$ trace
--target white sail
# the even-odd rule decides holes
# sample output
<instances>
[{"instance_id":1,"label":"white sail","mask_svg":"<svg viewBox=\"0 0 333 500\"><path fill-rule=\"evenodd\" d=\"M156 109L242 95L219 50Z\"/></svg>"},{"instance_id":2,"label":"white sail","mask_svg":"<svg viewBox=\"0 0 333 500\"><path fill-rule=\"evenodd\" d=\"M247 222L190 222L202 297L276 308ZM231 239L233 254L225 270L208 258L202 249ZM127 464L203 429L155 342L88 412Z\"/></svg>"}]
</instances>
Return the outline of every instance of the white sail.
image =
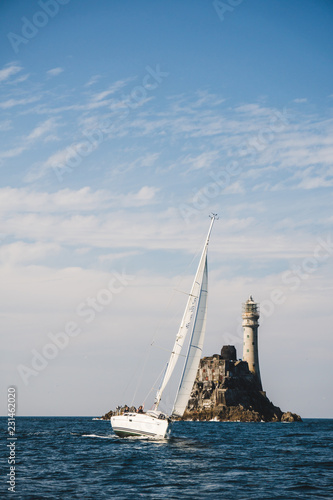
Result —
<instances>
[{"instance_id":1,"label":"white sail","mask_svg":"<svg viewBox=\"0 0 333 500\"><path fill-rule=\"evenodd\" d=\"M211 231L215 219L215 215L212 219L207 237L198 267L191 290L180 326L178 331L173 349L159 390L157 392L154 404L154 410L157 410L163 392L171 376L177 362L185 340L187 333L197 322L198 303L202 300L202 294L201 294L204 275L207 271L206 261L209 239Z\"/></svg>"},{"instance_id":2,"label":"white sail","mask_svg":"<svg viewBox=\"0 0 333 500\"><path fill-rule=\"evenodd\" d=\"M165 437L170 419L165 413L157 410L164 390L170 378L180 354L187 332L191 332L190 340L184 368L172 415L177 416L182 416L188 402L195 378L202 351L206 322L208 286L207 267L207 252L210 235L214 221L218 214L212 214L212 220L199 264L176 339L160 388L157 392L153 409L143 413L129 412L125 410L123 414L111 416L111 425L115 433L119 436L141 436L157 439L161 439Z\"/></svg>"},{"instance_id":3,"label":"white sail","mask_svg":"<svg viewBox=\"0 0 333 500\"><path fill-rule=\"evenodd\" d=\"M206 258L201 289L197 309L197 313L188 349L188 352L178 392L175 401L172 413L173 416L182 416L188 403L196 376L199 363L201 356L204 340L206 327L207 309L208 286L207 257Z\"/></svg>"}]
</instances>

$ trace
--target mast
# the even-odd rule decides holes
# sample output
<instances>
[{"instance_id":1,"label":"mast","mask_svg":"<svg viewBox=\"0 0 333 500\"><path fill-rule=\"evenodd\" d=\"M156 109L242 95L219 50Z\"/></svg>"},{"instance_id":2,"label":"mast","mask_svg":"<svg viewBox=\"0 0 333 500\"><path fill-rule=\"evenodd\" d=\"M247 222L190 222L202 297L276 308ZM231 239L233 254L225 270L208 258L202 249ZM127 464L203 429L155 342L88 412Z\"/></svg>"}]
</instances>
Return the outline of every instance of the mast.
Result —
<instances>
[{"instance_id":1,"label":"mast","mask_svg":"<svg viewBox=\"0 0 333 500\"><path fill-rule=\"evenodd\" d=\"M193 334L193 323L197 322L192 320L197 317L198 305L201 301L201 292L203 279L207 272L207 265L206 263L209 240L212 229L215 219L218 219L217 214L210 214L211 221L209 229L196 273L188 299L183 316L167 366L161 385L156 395L153 409L157 410L159 404L164 390L173 372L185 340L187 333L192 326L192 336Z\"/></svg>"}]
</instances>

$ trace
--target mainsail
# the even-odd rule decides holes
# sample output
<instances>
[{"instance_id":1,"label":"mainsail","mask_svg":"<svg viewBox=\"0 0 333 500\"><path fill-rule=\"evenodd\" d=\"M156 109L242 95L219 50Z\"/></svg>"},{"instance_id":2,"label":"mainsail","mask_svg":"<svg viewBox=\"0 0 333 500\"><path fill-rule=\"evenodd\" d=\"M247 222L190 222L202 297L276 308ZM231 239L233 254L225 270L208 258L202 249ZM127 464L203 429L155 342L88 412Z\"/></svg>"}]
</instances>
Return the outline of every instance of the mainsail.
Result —
<instances>
[{"instance_id":1,"label":"mainsail","mask_svg":"<svg viewBox=\"0 0 333 500\"><path fill-rule=\"evenodd\" d=\"M201 257L184 313L176 338L175 342L162 382L155 398L154 409L157 410L163 392L171 376L177 362L185 340L188 331L191 331L191 338L186 360L180 386L177 394L173 412L176 415L182 415L187 404L194 382L200 358L205 332L207 301L207 254L209 239L212 228L216 215L213 215L203 251Z\"/></svg>"},{"instance_id":2,"label":"mainsail","mask_svg":"<svg viewBox=\"0 0 333 500\"><path fill-rule=\"evenodd\" d=\"M197 313L189 345L185 364L179 388L174 405L172 413L173 416L182 416L188 403L196 376L204 341L206 325L207 309L208 283L207 264L207 256L206 259L203 277L197 309Z\"/></svg>"}]
</instances>

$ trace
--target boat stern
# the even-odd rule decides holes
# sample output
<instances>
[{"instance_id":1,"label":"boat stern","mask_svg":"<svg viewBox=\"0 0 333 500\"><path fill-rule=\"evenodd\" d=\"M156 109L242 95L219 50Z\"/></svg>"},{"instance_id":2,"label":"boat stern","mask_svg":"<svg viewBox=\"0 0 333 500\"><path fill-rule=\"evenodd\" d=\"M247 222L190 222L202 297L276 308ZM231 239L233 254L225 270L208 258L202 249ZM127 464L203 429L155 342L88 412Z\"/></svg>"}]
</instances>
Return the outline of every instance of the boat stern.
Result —
<instances>
[{"instance_id":1,"label":"boat stern","mask_svg":"<svg viewBox=\"0 0 333 500\"><path fill-rule=\"evenodd\" d=\"M167 416L163 418L154 416L147 413L142 414L129 412L111 417L110 421L114 433L120 437L128 437L133 436L142 437L146 437L154 439L163 439L167 432L169 422Z\"/></svg>"}]
</instances>

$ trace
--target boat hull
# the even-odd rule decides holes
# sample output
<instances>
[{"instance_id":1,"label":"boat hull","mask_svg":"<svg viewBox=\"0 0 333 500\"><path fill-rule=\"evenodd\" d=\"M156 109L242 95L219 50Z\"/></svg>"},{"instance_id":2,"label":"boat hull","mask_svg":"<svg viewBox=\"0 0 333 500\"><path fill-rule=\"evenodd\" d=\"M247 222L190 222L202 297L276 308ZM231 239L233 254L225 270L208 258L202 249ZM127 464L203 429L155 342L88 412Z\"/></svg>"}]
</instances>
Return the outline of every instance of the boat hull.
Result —
<instances>
[{"instance_id":1,"label":"boat hull","mask_svg":"<svg viewBox=\"0 0 333 500\"><path fill-rule=\"evenodd\" d=\"M159 418L153 415L136 413L127 413L111 417L111 425L115 434L121 437L127 437L131 436L146 437L153 439L163 439L167 432L169 422L167 418Z\"/></svg>"}]
</instances>

